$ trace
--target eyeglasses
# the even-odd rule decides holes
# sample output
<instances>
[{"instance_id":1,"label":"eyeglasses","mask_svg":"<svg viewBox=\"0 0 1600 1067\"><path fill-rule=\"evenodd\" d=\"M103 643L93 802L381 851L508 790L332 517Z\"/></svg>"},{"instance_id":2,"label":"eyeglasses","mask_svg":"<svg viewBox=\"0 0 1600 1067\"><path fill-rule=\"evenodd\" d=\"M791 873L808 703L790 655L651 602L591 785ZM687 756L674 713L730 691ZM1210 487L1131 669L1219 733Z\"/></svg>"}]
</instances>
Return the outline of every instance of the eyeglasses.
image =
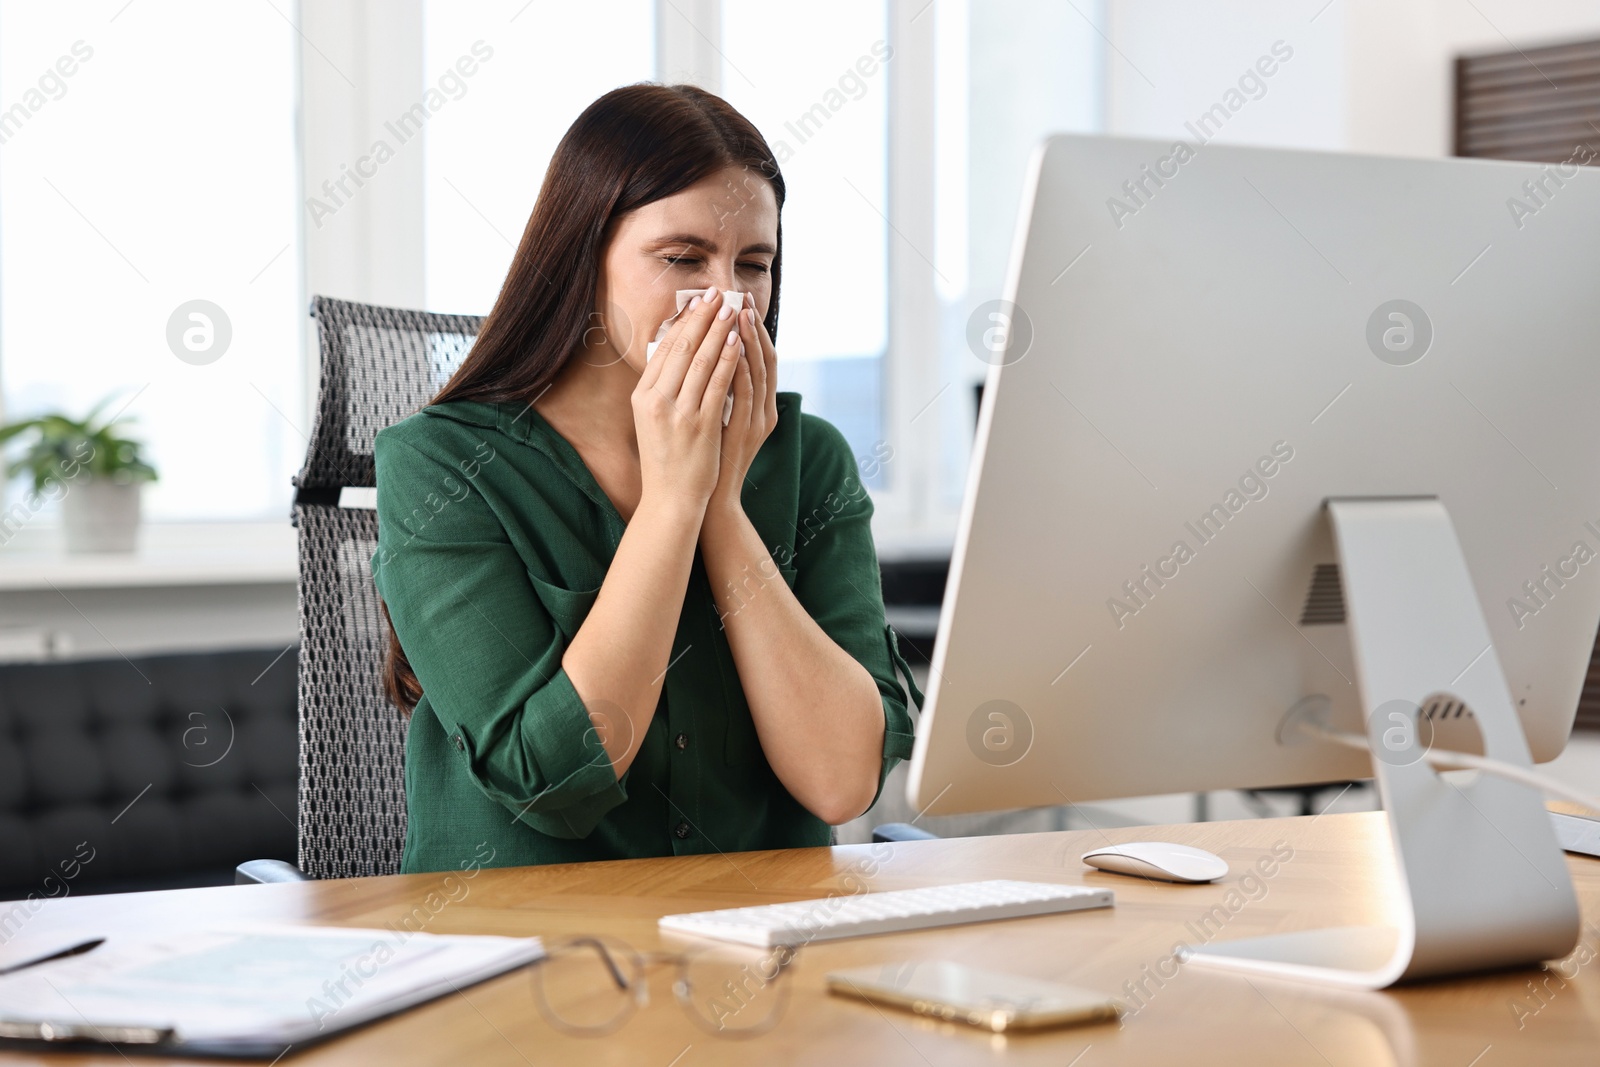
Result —
<instances>
[{"instance_id":1,"label":"eyeglasses","mask_svg":"<svg viewBox=\"0 0 1600 1067\"><path fill-rule=\"evenodd\" d=\"M798 953L792 946L748 950L714 945L679 953L642 953L620 940L596 935L545 941L546 957L532 969L535 999L541 1014L551 1025L575 1036L602 1036L618 1030L648 999L647 968L672 964L676 971L672 987L677 1002L700 1027L719 1037L749 1037L768 1032L781 1018L790 994L787 974Z\"/></svg>"}]
</instances>

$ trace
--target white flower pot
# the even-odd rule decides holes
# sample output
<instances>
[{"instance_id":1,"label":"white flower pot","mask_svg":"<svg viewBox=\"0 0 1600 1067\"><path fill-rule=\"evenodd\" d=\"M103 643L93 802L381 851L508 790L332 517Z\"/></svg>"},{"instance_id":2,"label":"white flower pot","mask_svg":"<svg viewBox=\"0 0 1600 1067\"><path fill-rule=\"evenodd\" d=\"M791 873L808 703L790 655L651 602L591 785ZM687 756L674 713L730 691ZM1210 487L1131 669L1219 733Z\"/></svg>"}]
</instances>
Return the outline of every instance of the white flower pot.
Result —
<instances>
[{"instance_id":1,"label":"white flower pot","mask_svg":"<svg viewBox=\"0 0 1600 1067\"><path fill-rule=\"evenodd\" d=\"M69 554L99 553L130 553L136 550L140 518L141 484L115 482L81 477L67 483L69 487L61 502L66 549Z\"/></svg>"}]
</instances>

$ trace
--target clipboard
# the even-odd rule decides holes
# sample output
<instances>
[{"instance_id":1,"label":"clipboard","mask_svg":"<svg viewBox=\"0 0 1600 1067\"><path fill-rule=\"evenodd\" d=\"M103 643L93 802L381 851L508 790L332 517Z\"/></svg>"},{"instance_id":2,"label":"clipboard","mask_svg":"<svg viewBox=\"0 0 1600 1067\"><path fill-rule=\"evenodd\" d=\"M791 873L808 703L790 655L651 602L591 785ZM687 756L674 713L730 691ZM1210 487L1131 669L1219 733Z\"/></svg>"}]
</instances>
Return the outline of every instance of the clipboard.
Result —
<instances>
[{"instance_id":1,"label":"clipboard","mask_svg":"<svg viewBox=\"0 0 1600 1067\"><path fill-rule=\"evenodd\" d=\"M90 951L52 959L0 977L0 1050L115 1051L158 1055L277 1060L291 1049L301 1048L543 959L544 950L539 938L431 934L400 928L241 926L218 929L110 938Z\"/></svg>"}]
</instances>

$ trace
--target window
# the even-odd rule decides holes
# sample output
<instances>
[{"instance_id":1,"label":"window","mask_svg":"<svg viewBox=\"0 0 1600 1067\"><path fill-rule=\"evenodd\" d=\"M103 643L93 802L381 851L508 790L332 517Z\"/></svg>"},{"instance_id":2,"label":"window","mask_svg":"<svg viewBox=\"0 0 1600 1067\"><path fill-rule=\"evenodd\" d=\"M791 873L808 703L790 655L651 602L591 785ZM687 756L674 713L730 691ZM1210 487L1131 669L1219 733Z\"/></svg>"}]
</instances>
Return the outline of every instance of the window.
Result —
<instances>
[{"instance_id":1,"label":"window","mask_svg":"<svg viewBox=\"0 0 1600 1067\"><path fill-rule=\"evenodd\" d=\"M482 0L430 0L424 14L424 77L429 88L453 73L461 56L473 57L474 75L456 80L460 87L426 125L425 172L425 294L430 310L485 315L494 303L538 194L550 156L571 122L597 97L619 86L655 77L655 5L649 0L587 0L582 4L520 6Z\"/></svg>"},{"instance_id":2,"label":"window","mask_svg":"<svg viewBox=\"0 0 1600 1067\"><path fill-rule=\"evenodd\" d=\"M963 0L937 0L935 11L935 259L940 313L938 383L954 382L960 391L952 401L938 403L925 417L939 417L939 453L929 525L943 521L952 526L963 495L976 414L976 387L982 384L989 366L969 349L968 320L983 304L1002 296L1027 168L1034 146L1049 133L1094 133L1102 129L1102 41L1093 21L1104 18L1099 3L1061 4L1048 0L1012 0L1000 6Z\"/></svg>"},{"instance_id":3,"label":"window","mask_svg":"<svg viewBox=\"0 0 1600 1067\"><path fill-rule=\"evenodd\" d=\"M559 138L583 107L608 89L668 73L714 85L765 133L788 178L780 383L838 426L863 458L887 441L895 460L874 469L880 535L938 539L954 528L972 440L975 390L988 366L967 350L967 319L1001 292L1029 153L1045 132L1106 129L1108 5L1027 0L821 0L801 10L760 0L608 0L559 6L514 0L423 0L419 36L395 26L394 64L352 62L302 103L297 66L321 72L326 53L364 55L383 47L360 20L327 20L301 40L287 2L52 5L0 0L0 385L9 417L57 406L78 412L118 388L164 477L146 497L154 519L282 518L307 428L303 270L322 293L483 315L493 304ZM426 124L422 152L394 164L385 202L361 201L374 218L339 235L308 265L295 123L298 106L315 156L397 96L416 99L411 87L445 96ZM231 347L213 363L184 362L167 343L168 318L193 299L217 304L231 325ZM393 237L395 220L420 219L422 243ZM891 338L891 297L905 327Z\"/></svg>"},{"instance_id":4,"label":"window","mask_svg":"<svg viewBox=\"0 0 1600 1067\"><path fill-rule=\"evenodd\" d=\"M295 123L297 51L293 27L268 3L52 4L0 1L0 386L8 419L58 408L78 417L113 392L162 477L144 496L146 516L159 520L284 518L289 508L290 478L303 453L302 321ZM187 305L203 299L219 311L194 320Z\"/></svg>"},{"instance_id":5,"label":"window","mask_svg":"<svg viewBox=\"0 0 1600 1067\"><path fill-rule=\"evenodd\" d=\"M779 388L801 392L806 407L838 425L858 456L868 457L883 434L884 368L888 318L887 161L888 75L884 65L892 61L884 0L819 0L799 9L762 0L722 0L720 93L762 131L780 164L786 183L782 309L779 334Z\"/></svg>"}]
</instances>

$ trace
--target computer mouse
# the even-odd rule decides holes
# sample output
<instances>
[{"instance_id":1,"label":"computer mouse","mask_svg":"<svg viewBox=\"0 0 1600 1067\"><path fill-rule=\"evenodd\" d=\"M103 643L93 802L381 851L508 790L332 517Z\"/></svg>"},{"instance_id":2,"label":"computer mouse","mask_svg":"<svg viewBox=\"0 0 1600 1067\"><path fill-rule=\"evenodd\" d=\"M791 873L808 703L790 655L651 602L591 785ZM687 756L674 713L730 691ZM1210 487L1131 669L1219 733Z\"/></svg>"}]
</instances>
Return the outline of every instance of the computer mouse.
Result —
<instances>
[{"instance_id":1,"label":"computer mouse","mask_svg":"<svg viewBox=\"0 0 1600 1067\"><path fill-rule=\"evenodd\" d=\"M1084 853L1081 858L1084 863L1108 872L1181 883L1203 883L1213 881L1226 875L1229 869L1225 861L1210 852L1190 846L1160 842L1137 842L1107 846Z\"/></svg>"}]
</instances>

